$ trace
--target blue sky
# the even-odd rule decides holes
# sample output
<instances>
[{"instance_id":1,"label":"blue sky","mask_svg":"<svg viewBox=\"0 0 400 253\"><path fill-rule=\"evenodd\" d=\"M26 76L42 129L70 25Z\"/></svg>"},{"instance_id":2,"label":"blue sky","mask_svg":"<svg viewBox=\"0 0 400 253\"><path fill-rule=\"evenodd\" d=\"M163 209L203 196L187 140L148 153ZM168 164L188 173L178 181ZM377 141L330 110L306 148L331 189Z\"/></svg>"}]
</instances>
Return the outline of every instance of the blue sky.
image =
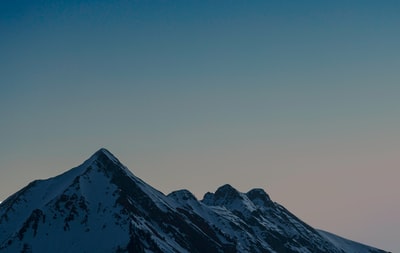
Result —
<instances>
[{"instance_id":1,"label":"blue sky","mask_svg":"<svg viewBox=\"0 0 400 253\"><path fill-rule=\"evenodd\" d=\"M180 188L187 188L199 197L225 183L230 183L241 191L256 187L263 187L273 198L314 226L395 252L400 250L397 246L399 202L397 187L400 119L399 86L400 52L399 14L400 4L395 1L117 1L1 1L0 6L0 112L2 116L0 136L0 200L5 198L34 179L51 177L76 165L101 147L106 147L123 161L134 173L165 193Z\"/></svg>"}]
</instances>

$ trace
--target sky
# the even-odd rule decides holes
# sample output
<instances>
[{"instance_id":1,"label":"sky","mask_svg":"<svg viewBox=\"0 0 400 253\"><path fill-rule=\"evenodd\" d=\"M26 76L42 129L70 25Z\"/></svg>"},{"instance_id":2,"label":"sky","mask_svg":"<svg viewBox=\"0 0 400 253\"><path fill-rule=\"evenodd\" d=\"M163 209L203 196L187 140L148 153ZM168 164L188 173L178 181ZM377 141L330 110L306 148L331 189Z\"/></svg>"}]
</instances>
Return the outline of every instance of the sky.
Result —
<instances>
[{"instance_id":1,"label":"sky","mask_svg":"<svg viewBox=\"0 0 400 253\"><path fill-rule=\"evenodd\" d=\"M398 237L400 233L399 155L400 151L400 49L400 1L88 1L6 1L0 3L0 201L36 179L52 177L78 165L101 147L107 148L139 177L166 194L174 190L186 188L199 198L227 182L242 192L258 187L265 189L271 197L311 225L363 243L394 252L400 252Z\"/></svg>"}]
</instances>

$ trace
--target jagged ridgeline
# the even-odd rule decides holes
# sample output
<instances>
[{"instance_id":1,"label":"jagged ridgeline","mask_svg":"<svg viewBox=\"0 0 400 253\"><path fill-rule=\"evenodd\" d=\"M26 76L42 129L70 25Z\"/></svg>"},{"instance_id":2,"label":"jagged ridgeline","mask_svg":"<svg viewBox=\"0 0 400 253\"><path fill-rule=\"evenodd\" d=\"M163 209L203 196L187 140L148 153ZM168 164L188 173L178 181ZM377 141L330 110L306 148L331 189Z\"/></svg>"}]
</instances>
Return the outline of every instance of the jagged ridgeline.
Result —
<instances>
[{"instance_id":1,"label":"jagged ridgeline","mask_svg":"<svg viewBox=\"0 0 400 253\"><path fill-rule=\"evenodd\" d=\"M11 196L0 205L0 252L162 252L197 252L201 253L226 252L266 252L289 253L299 252L320 253L379 253L384 251L354 242L323 231L317 230L306 224L279 204L272 201L263 189L254 189L246 193L241 193L229 185L222 186L213 193L207 193L202 200L197 200L193 194L186 190L175 191L166 196L162 193L135 176L108 151L101 149L81 165L53 178L35 181Z\"/></svg>"}]
</instances>

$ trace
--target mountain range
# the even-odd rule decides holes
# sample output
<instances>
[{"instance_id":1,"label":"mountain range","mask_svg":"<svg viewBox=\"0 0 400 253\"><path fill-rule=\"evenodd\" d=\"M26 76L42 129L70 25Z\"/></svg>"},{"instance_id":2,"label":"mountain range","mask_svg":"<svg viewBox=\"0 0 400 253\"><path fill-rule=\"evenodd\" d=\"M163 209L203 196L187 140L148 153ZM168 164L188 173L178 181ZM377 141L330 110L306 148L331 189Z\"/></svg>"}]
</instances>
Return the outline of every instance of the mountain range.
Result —
<instances>
[{"instance_id":1,"label":"mountain range","mask_svg":"<svg viewBox=\"0 0 400 253\"><path fill-rule=\"evenodd\" d=\"M230 253L237 252L316 253L381 253L385 251L349 240L327 232L315 229L302 221L278 203L274 202L264 190L257 188L245 193L240 192L228 184L221 186L213 193L209 192L199 201L189 190L179 190L166 195L139 179L113 155L105 149L100 149L81 165L53 178L34 181L8 198L0 204L0 252L169 252Z\"/></svg>"}]
</instances>

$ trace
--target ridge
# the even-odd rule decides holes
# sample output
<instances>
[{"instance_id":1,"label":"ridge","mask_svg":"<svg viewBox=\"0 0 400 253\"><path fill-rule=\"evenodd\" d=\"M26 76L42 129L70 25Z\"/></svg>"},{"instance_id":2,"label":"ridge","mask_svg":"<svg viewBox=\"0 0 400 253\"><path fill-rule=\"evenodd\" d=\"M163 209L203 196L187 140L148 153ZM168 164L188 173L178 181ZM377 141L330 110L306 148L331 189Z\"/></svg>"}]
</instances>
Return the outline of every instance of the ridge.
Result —
<instances>
[{"instance_id":1,"label":"ridge","mask_svg":"<svg viewBox=\"0 0 400 253\"><path fill-rule=\"evenodd\" d=\"M272 201L264 189L256 188L244 193L227 184L221 186L213 193L209 192L205 194L203 200L199 201L190 191L184 189L171 192L167 196L131 173L111 152L104 148L101 148L82 164L53 178L35 181L10 197L0 205L0 251L5 252L91 252L95 251L108 252L163 252L167 253L200 252L267 252L360 253L385 253L383 251L348 240L335 235L316 230L302 221L279 204Z\"/></svg>"}]
</instances>

